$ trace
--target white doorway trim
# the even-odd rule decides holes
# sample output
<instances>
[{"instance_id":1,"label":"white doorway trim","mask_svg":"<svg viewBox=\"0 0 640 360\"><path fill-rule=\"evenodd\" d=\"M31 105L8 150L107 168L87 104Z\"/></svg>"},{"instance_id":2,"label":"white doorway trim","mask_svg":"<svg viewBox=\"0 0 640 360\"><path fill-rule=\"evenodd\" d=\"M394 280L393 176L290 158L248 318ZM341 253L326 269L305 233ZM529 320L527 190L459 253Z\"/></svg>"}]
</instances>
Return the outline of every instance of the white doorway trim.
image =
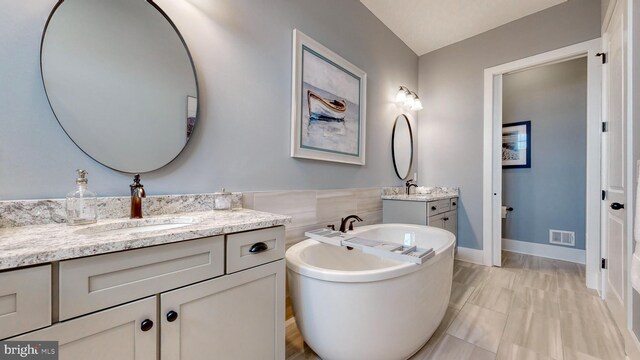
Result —
<instances>
[{"instance_id":1,"label":"white doorway trim","mask_svg":"<svg viewBox=\"0 0 640 360\"><path fill-rule=\"evenodd\" d=\"M500 208L502 204L502 185L500 152L501 148L502 108L502 79L504 74L586 56L588 77L587 84L587 132L586 197L586 276L588 288L600 289L600 221L601 163L601 88L602 70L601 59L595 56L601 49L601 39L599 38L485 69L484 74L484 116L483 191L483 261L486 266L500 266L501 250L501 219Z\"/></svg>"}]
</instances>

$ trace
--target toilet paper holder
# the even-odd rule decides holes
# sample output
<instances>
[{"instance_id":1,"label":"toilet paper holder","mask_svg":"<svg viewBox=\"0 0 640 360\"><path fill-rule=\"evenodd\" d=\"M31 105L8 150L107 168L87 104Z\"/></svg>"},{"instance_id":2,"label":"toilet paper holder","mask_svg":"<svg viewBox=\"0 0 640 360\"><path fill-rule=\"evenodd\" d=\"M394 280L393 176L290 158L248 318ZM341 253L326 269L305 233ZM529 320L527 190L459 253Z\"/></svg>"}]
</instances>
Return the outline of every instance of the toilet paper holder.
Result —
<instances>
[{"instance_id":1,"label":"toilet paper holder","mask_svg":"<svg viewBox=\"0 0 640 360\"><path fill-rule=\"evenodd\" d=\"M501 209L501 217L502 219L506 219L508 213L513 211L514 210L513 207L502 206Z\"/></svg>"}]
</instances>

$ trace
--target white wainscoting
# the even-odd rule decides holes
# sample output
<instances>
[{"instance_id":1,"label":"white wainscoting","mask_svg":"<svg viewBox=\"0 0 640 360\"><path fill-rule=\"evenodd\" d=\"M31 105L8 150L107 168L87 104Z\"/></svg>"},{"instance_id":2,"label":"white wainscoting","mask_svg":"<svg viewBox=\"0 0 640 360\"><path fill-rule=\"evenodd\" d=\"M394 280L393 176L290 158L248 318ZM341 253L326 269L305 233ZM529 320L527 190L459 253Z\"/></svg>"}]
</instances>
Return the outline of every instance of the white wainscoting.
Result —
<instances>
[{"instance_id":1,"label":"white wainscoting","mask_svg":"<svg viewBox=\"0 0 640 360\"><path fill-rule=\"evenodd\" d=\"M531 255L565 261L582 264L585 264L586 254L585 250L576 249L574 248L535 243L502 238L502 250L518 253Z\"/></svg>"}]
</instances>

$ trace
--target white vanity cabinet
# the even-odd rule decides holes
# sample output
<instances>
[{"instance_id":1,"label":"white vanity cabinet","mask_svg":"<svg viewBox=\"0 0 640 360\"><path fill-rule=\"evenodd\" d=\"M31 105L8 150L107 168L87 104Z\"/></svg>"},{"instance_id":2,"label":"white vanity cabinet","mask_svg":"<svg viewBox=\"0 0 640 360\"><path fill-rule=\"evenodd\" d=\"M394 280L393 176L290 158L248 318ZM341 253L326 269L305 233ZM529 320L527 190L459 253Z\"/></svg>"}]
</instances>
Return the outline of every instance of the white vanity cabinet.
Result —
<instances>
[{"instance_id":1,"label":"white vanity cabinet","mask_svg":"<svg viewBox=\"0 0 640 360\"><path fill-rule=\"evenodd\" d=\"M54 289L45 288L44 297L49 300L53 297L53 316L51 302L40 304L39 314L46 310L47 322L34 322L31 328L10 329L9 336L51 324L52 316L56 324L13 338L9 340L59 341L60 360L92 359L143 360L160 359L168 360L223 359L283 359L285 355L285 291L284 226L269 228L198 239L63 261L57 264L58 272L53 281ZM50 264L42 267L46 271L45 283L51 283ZM13 272L21 275L25 268L1 273L6 278ZM0 316L0 331L6 328Z\"/></svg>"},{"instance_id":2,"label":"white vanity cabinet","mask_svg":"<svg viewBox=\"0 0 640 360\"><path fill-rule=\"evenodd\" d=\"M458 211L458 197L429 201L386 199L383 200L383 223L399 223L425 225L441 228L450 231L457 237Z\"/></svg>"}]
</instances>

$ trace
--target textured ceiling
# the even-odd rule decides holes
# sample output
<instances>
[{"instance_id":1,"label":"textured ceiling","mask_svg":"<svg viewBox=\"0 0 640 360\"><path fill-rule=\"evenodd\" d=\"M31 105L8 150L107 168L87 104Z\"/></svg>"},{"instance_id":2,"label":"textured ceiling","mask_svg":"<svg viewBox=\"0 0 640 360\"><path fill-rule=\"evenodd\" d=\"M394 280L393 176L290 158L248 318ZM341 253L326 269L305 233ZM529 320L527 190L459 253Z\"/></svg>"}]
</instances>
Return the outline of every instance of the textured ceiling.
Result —
<instances>
[{"instance_id":1,"label":"textured ceiling","mask_svg":"<svg viewBox=\"0 0 640 360\"><path fill-rule=\"evenodd\" d=\"M421 55L448 45L465 39L534 13L559 4L567 0L360 0L363 4L415 52Z\"/></svg>"}]
</instances>

